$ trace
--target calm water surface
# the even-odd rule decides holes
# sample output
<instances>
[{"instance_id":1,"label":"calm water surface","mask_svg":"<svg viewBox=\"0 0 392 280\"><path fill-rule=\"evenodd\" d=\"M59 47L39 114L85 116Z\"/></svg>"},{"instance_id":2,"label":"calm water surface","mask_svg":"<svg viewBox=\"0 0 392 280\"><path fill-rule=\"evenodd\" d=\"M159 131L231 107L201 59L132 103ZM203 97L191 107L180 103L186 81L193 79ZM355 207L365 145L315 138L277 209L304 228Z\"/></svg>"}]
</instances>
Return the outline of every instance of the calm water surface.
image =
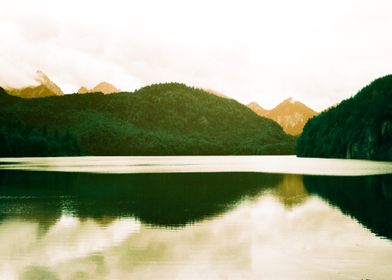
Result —
<instances>
[{"instance_id":1,"label":"calm water surface","mask_svg":"<svg viewBox=\"0 0 392 280\"><path fill-rule=\"evenodd\" d=\"M392 164L343 160L298 159L290 157L133 157L87 158L0 159L0 279L392 279Z\"/></svg>"}]
</instances>

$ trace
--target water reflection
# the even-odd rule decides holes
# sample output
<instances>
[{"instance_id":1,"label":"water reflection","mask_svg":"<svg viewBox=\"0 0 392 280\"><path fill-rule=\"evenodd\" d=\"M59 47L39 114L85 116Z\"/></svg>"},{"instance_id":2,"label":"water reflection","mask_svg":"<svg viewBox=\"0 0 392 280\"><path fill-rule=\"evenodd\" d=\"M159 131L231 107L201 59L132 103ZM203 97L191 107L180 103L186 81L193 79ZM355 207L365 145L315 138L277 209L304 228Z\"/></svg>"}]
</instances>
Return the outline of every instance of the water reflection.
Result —
<instances>
[{"instance_id":1,"label":"water reflection","mask_svg":"<svg viewBox=\"0 0 392 280\"><path fill-rule=\"evenodd\" d=\"M300 204L304 202L308 196L307 190L304 187L302 175L285 174L281 182L274 188L273 192L279 199L282 203L288 207L292 207Z\"/></svg>"},{"instance_id":2,"label":"water reflection","mask_svg":"<svg viewBox=\"0 0 392 280\"><path fill-rule=\"evenodd\" d=\"M355 178L245 173L145 174L89 174L15 171L0 171L0 279L228 279L389 279L392 274L392 242L376 236L360 223L388 238L391 202L391 176L359 177ZM383 214L387 216L376 222L370 217ZM337 206L333 207L325 201Z\"/></svg>"},{"instance_id":3,"label":"water reflection","mask_svg":"<svg viewBox=\"0 0 392 280\"><path fill-rule=\"evenodd\" d=\"M353 217L376 234L387 238L392 239L392 175L383 175L381 176L345 177L309 176L305 176L304 181L306 188L310 193L318 195L326 200L331 204L338 207L344 213Z\"/></svg>"},{"instance_id":4,"label":"water reflection","mask_svg":"<svg viewBox=\"0 0 392 280\"><path fill-rule=\"evenodd\" d=\"M245 198L255 196L261 191L272 188L282 181L282 175L253 173L208 173L150 174L100 174L12 171L1 171L0 176L0 217L19 215L24 218L43 219L50 225L54 222L65 212L81 218L93 218L102 221L118 217L134 217L145 223L162 226L180 226L214 216L231 208L239 201Z\"/></svg>"}]
</instances>

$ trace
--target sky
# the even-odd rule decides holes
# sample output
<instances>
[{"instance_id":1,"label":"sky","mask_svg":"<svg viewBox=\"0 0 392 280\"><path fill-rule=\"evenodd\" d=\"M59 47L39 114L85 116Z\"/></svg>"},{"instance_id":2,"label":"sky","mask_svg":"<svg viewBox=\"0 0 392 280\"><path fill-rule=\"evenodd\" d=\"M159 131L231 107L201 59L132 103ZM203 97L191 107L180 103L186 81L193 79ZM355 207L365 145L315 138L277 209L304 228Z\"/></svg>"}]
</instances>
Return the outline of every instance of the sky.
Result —
<instances>
[{"instance_id":1,"label":"sky","mask_svg":"<svg viewBox=\"0 0 392 280\"><path fill-rule=\"evenodd\" d=\"M245 104L254 101L269 110L287 97L292 97L319 111L353 95L376 78L392 73L392 38L390 31L392 24L392 2L388 0L281 0L267 1L173 0L111 1L49 0L0 0L2 13L0 19L0 85L6 87L21 87L35 84L35 70L42 70L67 93L76 92L81 85L91 88L102 81L106 81L125 91L131 91L146 85L161 82L181 82L191 86L215 90Z\"/></svg>"}]
</instances>

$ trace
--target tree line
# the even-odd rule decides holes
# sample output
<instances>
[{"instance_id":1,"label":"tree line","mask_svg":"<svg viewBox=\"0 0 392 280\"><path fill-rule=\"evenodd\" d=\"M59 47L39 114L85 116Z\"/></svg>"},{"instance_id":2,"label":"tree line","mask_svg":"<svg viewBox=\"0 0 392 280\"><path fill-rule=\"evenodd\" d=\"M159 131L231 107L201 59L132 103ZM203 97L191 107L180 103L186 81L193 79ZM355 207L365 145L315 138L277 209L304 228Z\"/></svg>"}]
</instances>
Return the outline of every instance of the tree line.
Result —
<instances>
[{"instance_id":1,"label":"tree line","mask_svg":"<svg viewBox=\"0 0 392 280\"><path fill-rule=\"evenodd\" d=\"M384 160L392 160L392 74L378 79L362 89L355 96L343 101L338 105L323 112L317 116L309 120L297 142L297 155L307 157L353 158L361 159Z\"/></svg>"},{"instance_id":2,"label":"tree line","mask_svg":"<svg viewBox=\"0 0 392 280\"><path fill-rule=\"evenodd\" d=\"M10 124L19 121L31 128L32 137L24 138L26 142L32 140L37 148L36 138L46 139L49 143L65 137L72 140L62 141L75 143L68 149L59 149L65 154L74 155L76 150L71 147L79 146L82 155L225 155L264 154L295 154L295 138L286 134L278 124L271 120L258 116L248 108L234 100L220 97L196 88L177 83L167 83L148 86L131 93L127 92L105 95L99 93L79 94L32 99L23 99L15 97L0 97L0 121L4 124ZM50 145L44 147L42 154L61 154ZM8 130L3 135L10 144L12 133ZM53 136L57 130L60 137Z\"/></svg>"}]
</instances>

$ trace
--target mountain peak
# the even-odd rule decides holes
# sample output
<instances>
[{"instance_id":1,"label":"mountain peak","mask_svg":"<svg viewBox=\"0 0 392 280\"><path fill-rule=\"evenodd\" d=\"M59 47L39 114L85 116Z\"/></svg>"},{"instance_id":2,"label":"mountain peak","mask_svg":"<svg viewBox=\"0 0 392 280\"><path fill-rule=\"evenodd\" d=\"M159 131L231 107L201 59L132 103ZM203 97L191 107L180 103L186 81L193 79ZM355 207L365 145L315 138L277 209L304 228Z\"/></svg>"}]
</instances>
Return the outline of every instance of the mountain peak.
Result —
<instances>
[{"instance_id":1,"label":"mountain peak","mask_svg":"<svg viewBox=\"0 0 392 280\"><path fill-rule=\"evenodd\" d=\"M289 98L285 100L287 102L293 104L297 103L296 102L292 97L289 97Z\"/></svg>"},{"instance_id":2,"label":"mountain peak","mask_svg":"<svg viewBox=\"0 0 392 280\"><path fill-rule=\"evenodd\" d=\"M53 82L52 82L44 72L40 70L37 70L36 73L36 81L40 83L39 84L44 86L46 87L56 95L61 96L59 95L64 95L63 91Z\"/></svg>"},{"instance_id":3,"label":"mountain peak","mask_svg":"<svg viewBox=\"0 0 392 280\"><path fill-rule=\"evenodd\" d=\"M267 112L268 114L268 110L267 110L262 107L256 102L252 102L248 104L247 103L247 107L251 109L253 111L258 115L260 116L264 116Z\"/></svg>"},{"instance_id":4,"label":"mountain peak","mask_svg":"<svg viewBox=\"0 0 392 280\"><path fill-rule=\"evenodd\" d=\"M309 119L314 116L318 114L318 113L299 101L297 101L290 97L265 114L265 117L269 118L274 120L281 125L285 132L292 135L297 135L301 134L304 126Z\"/></svg>"},{"instance_id":5,"label":"mountain peak","mask_svg":"<svg viewBox=\"0 0 392 280\"><path fill-rule=\"evenodd\" d=\"M7 88L7 92L11 95L17 96L23 98L39 98L51 96L60 96L64 95L63 91L53 82L52 82L44 72L37 69L35 79L38 85L21 88Z\"/></svg>"},{"instance_id":6,"label":"mountain peak","mask_svg":"<svg viewBox=\"0 0 392 280\"><path fill-rule=\"evenodd\" d=\"M305 124L310 118L318 114L317 112L308 107L302 103L296 100L291 97L289 97L275 107L271 110L267 110L261 107L258 103L254 102L249 103L247 106L249 108L253 111L260 116L268 118L273 120L279 124L283 129L287 133L293 135L299 135L302 131Z\"/></svg>"},{"instance_id":7,"label":"mountain peak","mask_svg":"<svg viewBox=\"0 0 392 280\"><path fill-rule=\"evenodd\" d=\"M113 85L105 81L103 81L99 83L96 87L101 86L106 86L115 87Z\"/></svg>"},{"instance_id":8,"label":"mountain peak","mask_svg":"<svg viewBox=\"0 0 392 280\"><path fill-rule=\"evenodd\" d=\"M83 87L80 87L78 91L77 92L77 93L82 94L90 92L89 91L86 87L82 86Z\"/></svg>"},{"instance_id":9,"label":"mountain peak","mask_svg":"<svg viewBox=\"0 0 392 280\"><path fill-rule=\"evenodd\" d=\"M111 84L107 82L103 81L97 85L92 89L89 91L94 92L101 92L105 94L115 93L119 92L119 89L118 89Z\"/></svg>"},{"instance_id":10,"label":"mountain peak","mask_svg":"<svg viewBox=\"0 0 392 280\"><path fill-rule=\"evenodd\" d=\"M246 105L249 107L262 107L256 102L251 102Z\"/></svg>"},{"instance_id":11,"label":"mountain peak","mask_svg":"<svg viewBox=\"0 0 392 280\"><path fill-rule=\"evenodd\" d=\"M87 93L100 92L104 94L110 94L119 92L120 90L111 84L105 81L98 83L94 88L90 89L87 89L87 88L83 86L79 88L78 93L80 94Z\"/></svg>"}]
</instances>

